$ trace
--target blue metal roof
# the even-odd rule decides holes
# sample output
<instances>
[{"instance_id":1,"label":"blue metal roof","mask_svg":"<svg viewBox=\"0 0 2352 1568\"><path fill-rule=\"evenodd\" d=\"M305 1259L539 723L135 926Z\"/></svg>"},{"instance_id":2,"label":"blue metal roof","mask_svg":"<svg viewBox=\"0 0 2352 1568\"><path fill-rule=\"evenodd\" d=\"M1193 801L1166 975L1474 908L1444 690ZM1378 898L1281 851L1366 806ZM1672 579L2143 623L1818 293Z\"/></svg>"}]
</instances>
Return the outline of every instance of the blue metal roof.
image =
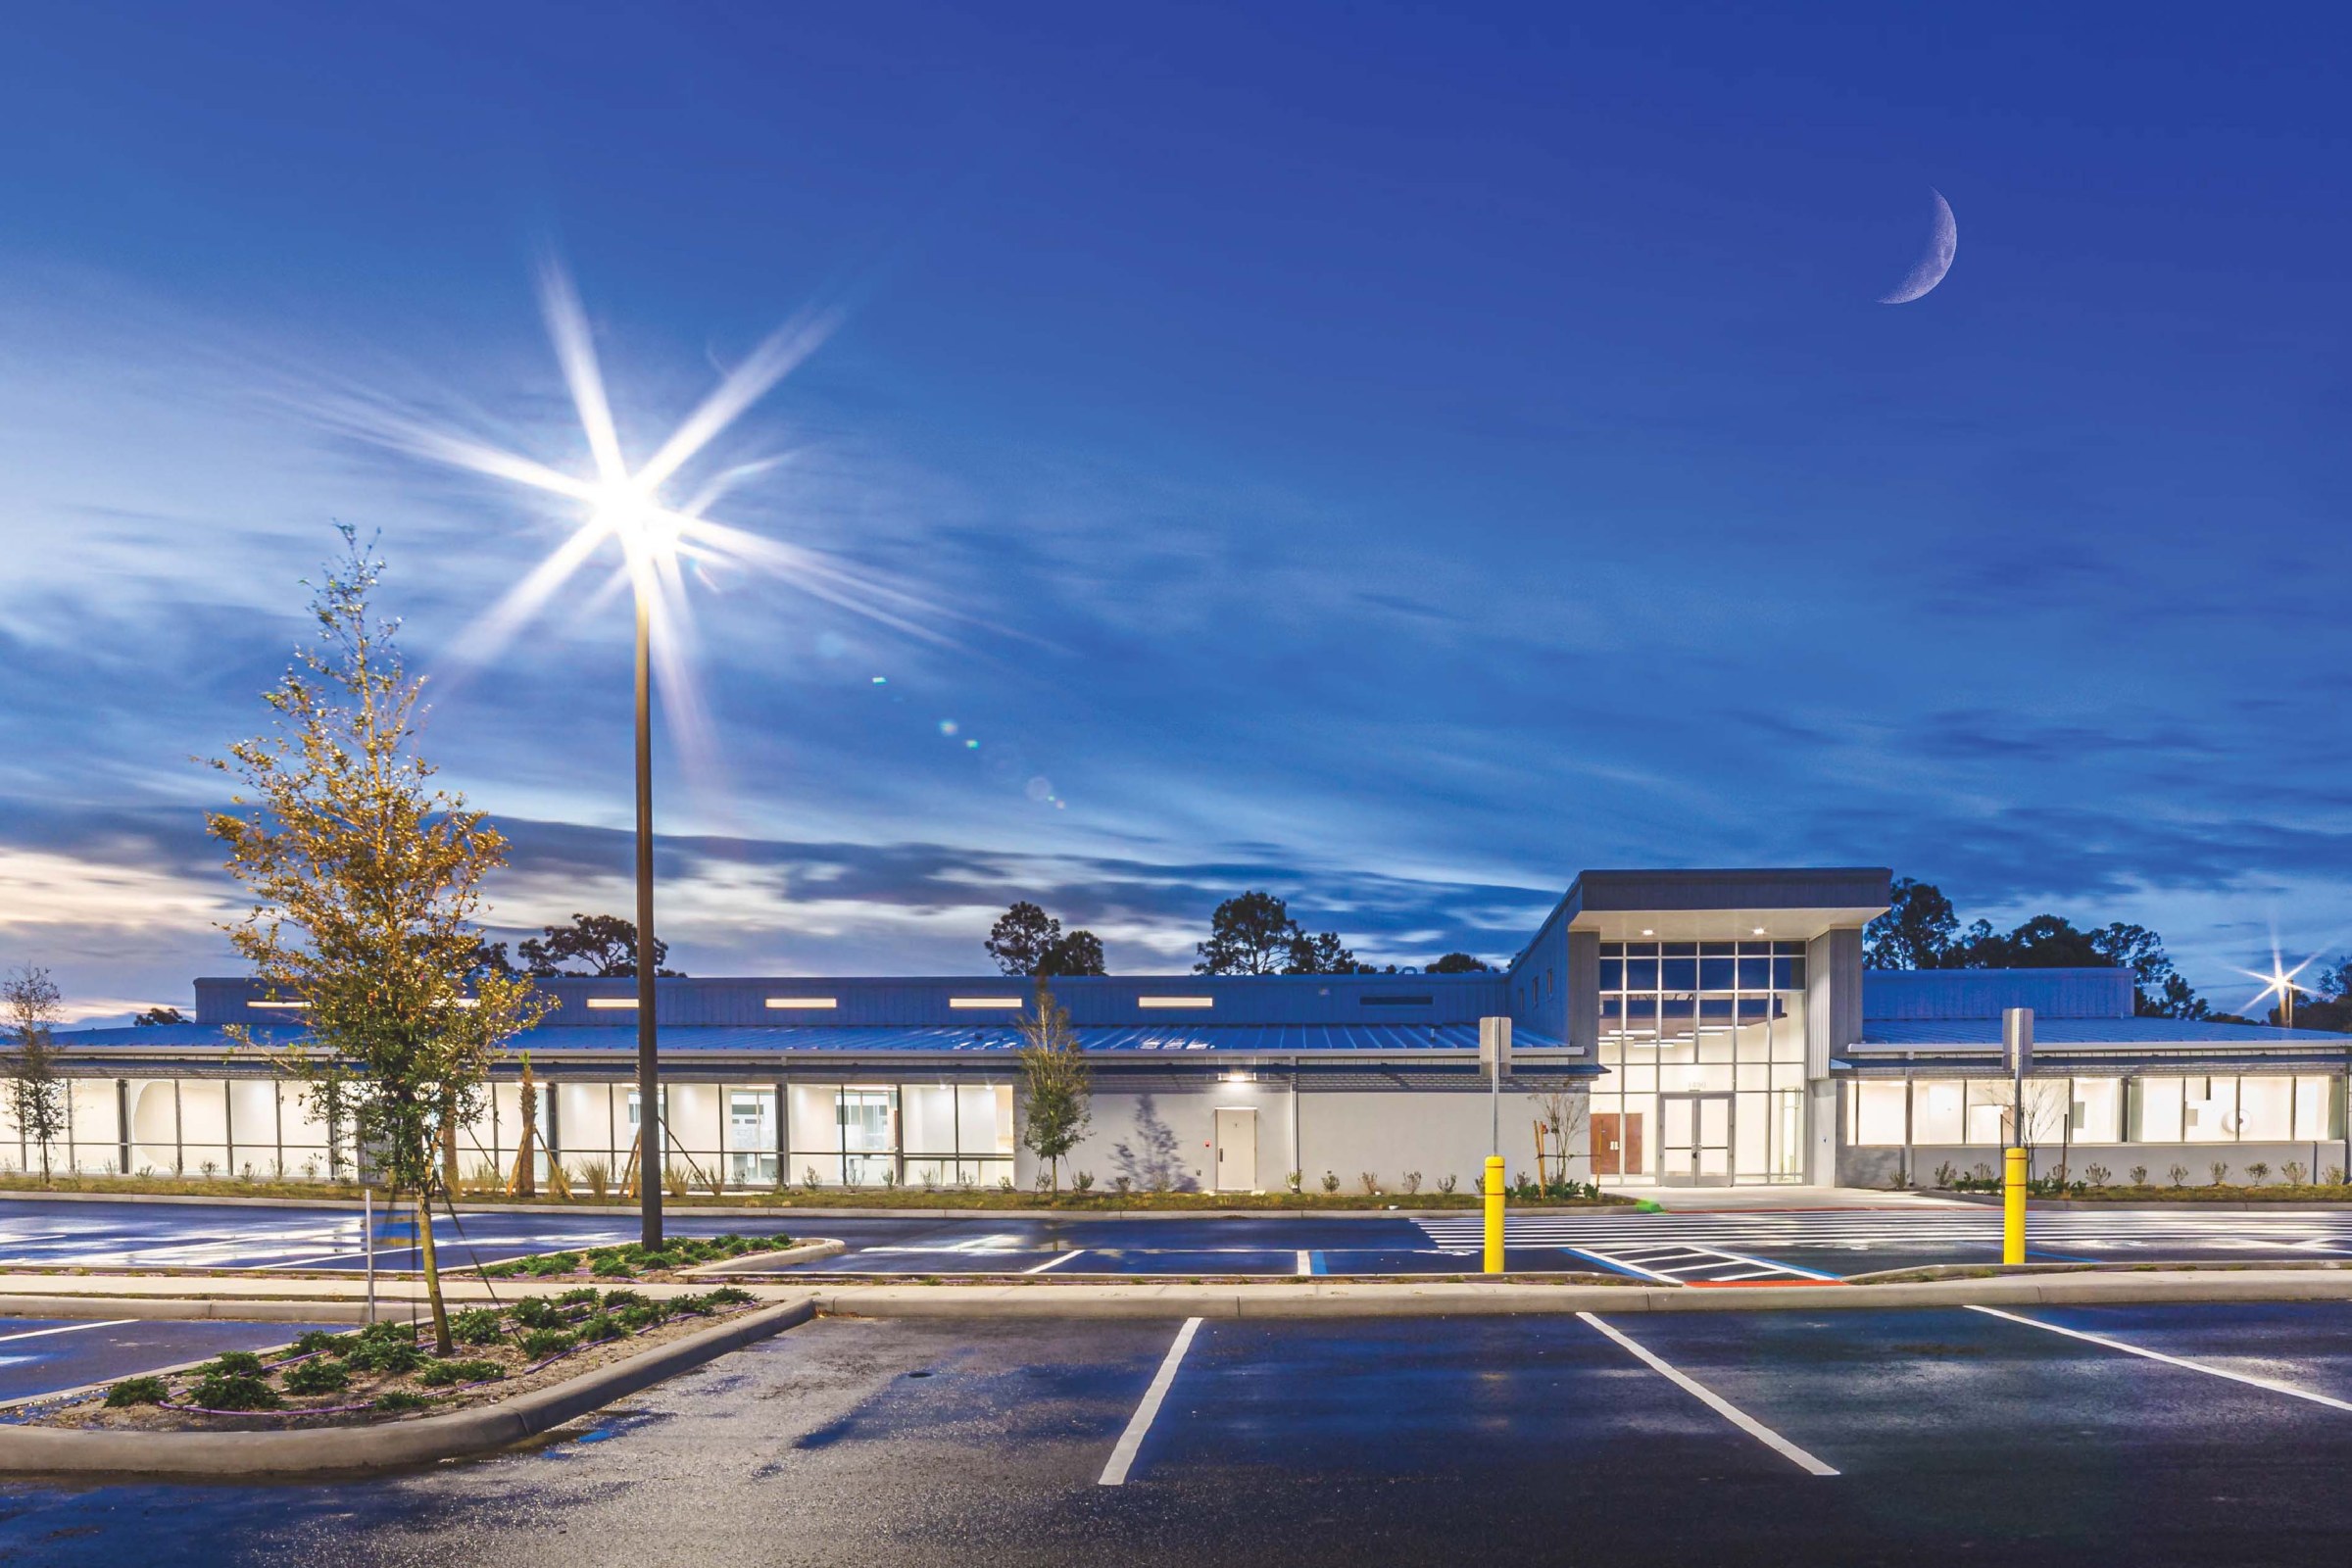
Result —
<instances>
[{"instance_id":1,"label":"blue metal roof","mask_svg":"<svg viewBox=\"0 0 2352 1568\"><path fill-rule=\"evenodd\" d=\"M2031 969L1867 970L1863 974L1863 1013L1867 1021L1983 1018L1997 1019L2006 1007L2031 1007L2042 1019L2130 1019L2134 1005L2133 979L2129 969L2105 967Z\"/></svg>"},{"instance_id":2,"label":"blue metal roof","mask_svg":"<svg viewBox=\"0 0 2352 1568\"><path fill-rule=\"evenodd\" d=\"M2225 1046L2246 1049L2292 1047L2307 1051L2328 1046L2339 1051L2352 1050L2352 1035L2325 1031L2283 1029L2194 1019L2136 1017L2105 1018L2046 1018L2036 1015L2034 1031L2035 1047L2144 1045L2153 1047ZM1861 1047L1999 1047L2002 1021L1997 1017L1916 1019L1865 1018Z\"/></svg>"},{"instance_id":3,"label":"blue metal roof","mask_svg":"<svg viewBox=\"0 0 2352 1568\"><path fill-rule=\"evenodd\" d=\"M1477 1052L1476 1024L1236 1025L1199 1026L1172 1023L1072 1030L1088 1054L1141 1056L1296 1054ZM659 1048L666 1054L688 1055L707 1053L819 1053L834 1054L972 1053L1009 1054L1022 1044L1018 1030L1003 1025L909 1026L906 1027L805 1025L763 1026L704 1025L660 1027ZM227 1056L239 1049L219 1026L185 1024L78 1031L55 1037L64 1050L97 1053L146 1049ZM515 1037L510 1049L549 1053L632 1054L636 1048L635 1030L559 1025L536 1028ZM1515 1052L1563 1050L1560 1041L1523 1029L1514 1031ZM300 1028L255 1029L265 1045L299 1040Z\"/></svg>"}]
</instances>

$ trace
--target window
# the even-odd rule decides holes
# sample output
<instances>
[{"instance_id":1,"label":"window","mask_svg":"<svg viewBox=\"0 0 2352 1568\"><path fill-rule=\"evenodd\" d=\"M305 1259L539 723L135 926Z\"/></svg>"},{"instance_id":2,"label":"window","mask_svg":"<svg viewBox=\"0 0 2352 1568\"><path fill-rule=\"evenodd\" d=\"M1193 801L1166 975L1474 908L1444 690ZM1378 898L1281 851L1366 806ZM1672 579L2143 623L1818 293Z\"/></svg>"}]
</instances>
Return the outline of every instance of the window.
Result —
<instances>
[{"instance_id":1,"label":"window","mask_svg":"<svg viewBox=\"0 0 2352 1568\"><path fill-rule=\"evenodd\" d=\"M1900 1145L1906 1142L1906 1106L1909 1085L1901 1081L1886 1082L1860 1082L1852 1086L1855 1092L1854 1143L1861 1145Z\"/></svg>"},{"instance_id":2,"label":"window","mask_svg":"<svg viewBox=\"0 0 2352 1568\"><path fill-rule=\"evenodd\" d=\"M2072 1112L2069 1125L2071 1141L2080 1144L2108 1144L2122 1141L2121 1101L2121 1081L2115 1078L2079 1078L2074 1080Z\"/></svg>"},{"instance_id":3,"label":"window","mask_svg":"<svg viewBox=\"0 0 2352 1568\"><path fill-rule=\"evenodd\" d=\"M2292 1101L2294 1080L2285 1076L2248 1075L2239 1080L2237 1136L2242 1141L2285 1141L2293 1136Z\"/></svg>"},{"instance_id":4,"label":"window","mask_svg":"<svg viewBox=\"0 0 2352 1568\"><path fill-rule=\"evenodd\" d=\"M1963 1114L1963 1087L1960 1082L1949 1080L1924 1080L1915 1083L1913 1097L1913 1135L1915 1143L1931 1145L1958 1145L1966 1142Z\"/></svg>"}]
</instances>

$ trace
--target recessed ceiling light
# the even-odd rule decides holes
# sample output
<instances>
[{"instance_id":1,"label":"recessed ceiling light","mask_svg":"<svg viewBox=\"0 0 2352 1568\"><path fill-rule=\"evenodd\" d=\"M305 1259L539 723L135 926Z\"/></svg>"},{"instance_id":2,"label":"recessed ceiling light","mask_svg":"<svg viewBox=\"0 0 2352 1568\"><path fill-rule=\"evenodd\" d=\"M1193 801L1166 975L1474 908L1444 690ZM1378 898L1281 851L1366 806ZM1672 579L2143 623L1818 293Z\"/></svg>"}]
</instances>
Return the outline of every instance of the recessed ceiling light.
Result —
<instances>
[{"instance_id":1,"label":"recessed ceiling light","mask_svg":"<svg viewBox=\"0 0 2352 1568\"><path fill-rule=\"evenodd\" d=\"M1752 928L1751 935L1762 936L1766 934L1766 928L1760 926Z\"/></svg>"},{"instance_id":2,"label":"recessed ceiling light","mask_svg":"<svg viewBox=\"0 0 2352 1568\"><path fill-rule=\"evenodd\" d=\"M1656 934L1653 929L1644 928L1640 934L1644 937L1652 937Z\"/></svg>"}]
</instances>

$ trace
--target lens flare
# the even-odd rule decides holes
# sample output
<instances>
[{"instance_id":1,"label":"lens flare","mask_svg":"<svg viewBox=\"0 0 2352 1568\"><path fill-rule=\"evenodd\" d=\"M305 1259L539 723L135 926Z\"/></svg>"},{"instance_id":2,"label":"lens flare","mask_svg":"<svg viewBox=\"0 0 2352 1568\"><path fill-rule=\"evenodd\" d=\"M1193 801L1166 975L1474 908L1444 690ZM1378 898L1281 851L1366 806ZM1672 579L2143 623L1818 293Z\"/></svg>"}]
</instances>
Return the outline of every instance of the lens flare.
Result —
<instances>
[{"instance_id":1,"label":"lens flare","mask_svg":"<svg viewBox=\"0 0 2352 1568\"><path fill-rule=\"evenodd\" d=\"M487 664L547 609L556 594L596 560L617 554L616 571L592 594L583 612L603 609L625 588L647 607L656 675L674 741L688 757L709 757L702 704L692 682L693 626L686 580L729 568L770 574L818 601L934 644L949 645L940 624L958 618L915 594L826 551L765 538L708 516L709 508L783 464L782 458L735 465L702 481L683 504L671 505L663 493L706 449L811 355L839 324L838 312L813 310L786 322L730 370L639 467L627 463L584 307L566 271L551 258L540 265L537 281L542 316L596 472L588 478L382 405L355 401L341 409L339 421L354 433L391 450L558 497L579 508L579 525L456 639L451 653L466 664Z\"/></svg>"}]
</instances>

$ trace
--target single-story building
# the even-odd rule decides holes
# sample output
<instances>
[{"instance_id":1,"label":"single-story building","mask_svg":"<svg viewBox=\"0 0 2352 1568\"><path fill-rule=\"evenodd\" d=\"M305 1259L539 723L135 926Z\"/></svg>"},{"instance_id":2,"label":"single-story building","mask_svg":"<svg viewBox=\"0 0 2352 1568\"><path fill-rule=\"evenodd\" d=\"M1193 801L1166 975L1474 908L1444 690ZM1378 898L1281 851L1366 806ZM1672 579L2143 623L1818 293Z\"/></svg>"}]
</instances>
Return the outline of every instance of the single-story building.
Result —
<instances>
[{"instance_id":1,"label":"single-story building","mask_svg":"<svg viewBox=\"0 0 2352 1568\"><path fill-rule=\"evenodd\" d=\"M1584 872L1504 972L1480 974L1087 977L1052 981L1093 1067L1092 1122L1067 1166L1100 1184L1244 1191L1372 1183L1389 1192L1471 1185L1495 1138L1514 1175L1538 1173L1539 1141L1576 1176L1609 1184L1926 1183L1938 1168L1996 1164L2010 1110L1999 1042L2003 1007L2033 1006L2038 1047L2025 1129L2039 1165L2209 1178L2211 1165L2344 1167L2352 1036L2135 1016L2128 970L1865 972L1861 931L1888 904L1886 868ZM1019 1146L1018 1018L1031 994L1024 979L986 978L675 978L658 982L659 1043L671 1142L698 1186L1031 1184L1038 1162ZM71 1126L52 1161L74 1171L324 1176L344 1162L302 1084L225 1031L239 1024L264 1043L301 1036L301 1008L247 978L198 979L192 1023L63 1033ZM573 1178L625 1164L637 1122L635 983L624 978L542 981L555 1008L521 1037L460 1150L467 1173L511 1167L520 1137L520 1055L530 1056L541 1140ZM1477 1062L1480 1019L1513 1020L1513 1063L1496 1096ZM0 1163L39 1158L0 1113Z\"/></svg>"}]
</instances>

